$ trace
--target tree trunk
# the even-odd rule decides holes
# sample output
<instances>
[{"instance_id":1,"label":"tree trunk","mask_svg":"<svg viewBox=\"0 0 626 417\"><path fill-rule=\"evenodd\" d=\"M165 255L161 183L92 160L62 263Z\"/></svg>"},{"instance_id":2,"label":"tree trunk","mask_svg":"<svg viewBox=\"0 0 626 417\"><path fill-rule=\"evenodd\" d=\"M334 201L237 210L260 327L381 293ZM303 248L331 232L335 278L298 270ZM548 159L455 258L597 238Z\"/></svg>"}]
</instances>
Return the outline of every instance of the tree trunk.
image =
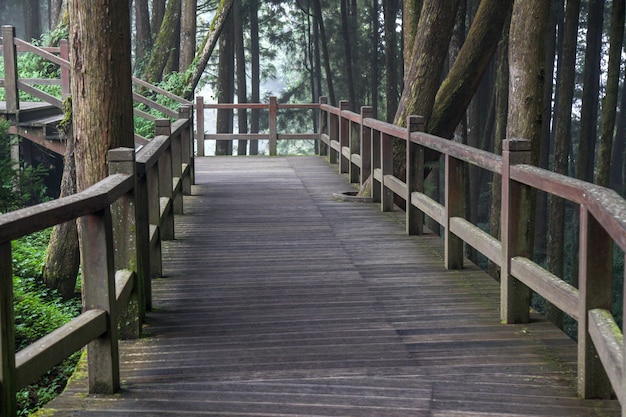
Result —
<instances>
[{"instance_id":1,"label":"tree trunk","mask_svg":"<svg viewBox=\"0 0 626 417\"><path fill-rule=\"evenodd\" d=\"M251 101L258 104L260 100L260 55L258 14L259 0L249 0L250 14L250 38L251 72ZM259 133L260 117L259 109L251 109L250 133ZM250 142L250 155L258 155L258 141L254 140Z\"/></svg>"},{"instance_id":2,"label":"tree trunk","mask_svg":"<svg viewBox=\"0 0 626 417\"><path fill-rule=\"evenodd\" d=\"M370 9L371 31L370 47L371 49L370 53L371 71L370 77L371 103L374 118L378 118L379 92L379 79L380 75L379 66L379 46L380 42L379 35L379 12L380 6L378 0L372 0ZM396 95L397 93L397 86L396 88ZM393 111L395 115L395 109Z\"/></svg>"},{"instance_id":3,"label":"tree trunk","mask_svg":"<svg viewBox=\"0 0 626 417\"><path fill-rule=\"evenodd\" d=\"M107 176L107 150L118 147L134 147L132 92L131 87L130 18L127 0L86 1L82 0L70 0L68 4L69 17L71 85L72 97L73 128L75 143L76 181L77 191L81 191Z\"/></svg>"},{"instance_id":4,"label":"tree trunk","mask_svg":"<svg viewBox=\"0 0 626 417\"><path fill-rule=\"evenodd\" d=\"M626 95L622 90L622 95L615 137L613 146L610 179L610 186L623 196L626 196L626 178L624 178L626 160L626 156L625 152L626 148Z\"/></svg>"},{"instance_id":5,"label":"tree trunk","mask_svg":"<svg viewBox=\"0 0 626 417\"><path fill-rule=\"evenodd\" d=\"M344 66L346 74L346 84L347 82L349 101L351 110L354 111L357 105L356 100L354 85L353 57L352 52L352 40L350 36L350 23L348 19L347 0L341 0L341 29L344 51Z\"/></svg>"},{"instance_id":6,"label":"tree trunk","mask_svg":"<svg viewBox=\"0 0 626 417\"><path fill-rule=\"evenodd\" d=\"M223 28L223 34L220 38L219 49L219 62L217 86L218 94L218 103L232 103L234 95L234 15L230 14ZM233 133L233 111L230 109L217 109L216 133ZM217 140L215 155L232 155L232 140Z\"/></svg>"},{"instance_id":7,"label":"tree trunk","mask_svg":"<svg viewBox=\"0 0 626 417\"><path fill-rule=\"evenodd\" d=\"M234 6L234 25L236 61L237 91L237 99L238 103L247 103L247 87L246 68L243 31L240 12L242 8L241 0L237 0ZM238 133L248 133L247 118L247 109L238 109L237 113L238 121ZM247 155L247 140L238 140L237 155Z\"/></svg>"},{"instance_id":8,"label":"tree trunk","mask_svg":"<svg viewBox=\"0 0 626 417\"><path fill-rule=\"evenodd\" d=\"M413 59L412 55L413 47L420 17L423 4L423 0L404 0L402 3L403 11L402 15L403 19L402 26L403 24L403 53L404 69L403 71L405 82Z\"/></svg>"},{"instance_id":9,"label":"tree trunk","mask_svg":"<svg viewBox=\"0 0 626 417\"><path fill-rule=\"evenodd\" d=\"M65 0L51 0L49 4L50 4L50 12L49 10L50 22L49 29L54 30L59 24L63 11L65 2L65 9L67 5Z\"/></svg>"},{"instance_id":10,"label":"tree trunk","mask_svg":"<svg viewBox=\"0 0 626 417\"><path fill-rule=\"evenodd\" d=\"M442 2L437 0L424 0L423 8L420 17L411 54L413 58L405 78L405 84L394 120L394 124L404 126L409 115L420 115L424 117L427 124L430 117L446 55L457 11L458 0L454 0Z\"/></svg>"},{"instance_id":11,"label":"tree trunk","mask_svg":"<svg viewBox=\"0 0 626 417\"><path fill-rule=\"evenodd\" d=\"M41 15L40 11L41 3L36 0L24 0L23 11L24 9L24 19L25 25L24 29L25 33L25 40L29 42L33 39L39 40L42 32L41 29Z\"/></svg>"},{"instance_id":12,"label":"tree trunk","mask_svg":"<svg viewBox=\"0 0 626 417\"><path fill-rule=\"evenodd\" d=\"M185 71L192 65L196 50L196 22L197 0L182 0L181 7L181 25L180 48L180 53L179 64L181 71Z\"/></svg>"},{"instance_id":13,"label":"tree trunk","mask_svg":"<svg viewBox=\"0 0 626 417\"><path fill-rule=\"evenodd\" d=\"M165 15L166 5L166 0L150 0L151 2L151 31L152 35L151 36L153 42L155 41L159 34L160 29Z\"/></svg>"},{"instance_id":14,"label":"tree trunk","mask_svg":"<svg viewBox=\"0 0 626 417\"><path fill-rule=\"evenodd\" d=\"M396 30L396 21L398 6L397 0L383 1L384 24L385 50L385 72L386 76L385 81L386 113L386 121L392 123L398 106L398 81L397 76L398 60Z\"/></svg>"},{"instance_id":15,"label":"tree trunk","mask_svg":"<svg viewBox=\"0 0 626 417\"><path fill-rule=\"evenodd\" d=\"M498 44L504 24L511 11L513 0L482 0L473 21L466 39L448 75L437 92L431 117L427 124L427 132L449 139L453 134L480 83Z\"/></svg>"},{"instance_id":16,"label":"tree trunk","mask_svg":"<svg viewBox=\"0 0 626 417\"><path fill-rule=\"evenodd\" d=\"M610 42L607 81L602 108L600 141L598 151L598 155L596 183L603 186L609 186L609 179L616 115L617 105L618 101L621 55L624 33L624 17L625 13L624 0L613 0L611 14Z\"/></svg>"},{"instance_id":17,"label":"tree trunk","mask_svg":"<svg viewBox=\"0 0 626 417\"><path fill-rule=\"evenodd\" d=\"M597 131L597 122L599 91L599 84L602 34L604 4L604 0L589 0L589 12L587 22L587 35L586 40L585 63L583 77L583 91L577 165L576 175L580 179L591 182L593 178L593 163L595 155L595 146Z\"/></svg>"},{"instance_id":18,"label":"tree trunk","mask_svg":"<svg viewBox=\"0 0 626 417\"><path fill-rule=\"evenodd\" d=\"M180 40L176 37L177 33L177 27L180 22L180 16L181 0L169 0L167 4L166 12L156 39L145 68L144 79L148 82L154 84L162 80L164 69L165 69L172 50L177 49Z\"/></svg>"},{"instance_id":19,"label":"tree trunk","mask_svg":"<svg viewBox=\"0 0 626 417\"><path fill-rule=\"evenodd\" d=\"M138 68L142 68L145 64L145 60L152 47L152 38L150 28L150 15L148 5L148 0L135 0L136 39L135 40L135 66Z\"/></svg>"},{"instance_id":20,"label":"tree trunk","mask_svg":"<svg viewBox=\"0 0 626 417\"><path fill-rule=\"evenodd\" d=\"M494 147L493 152L500 155L502 152L502 140L506 138L508 105L508 94L509 72L508 54L509 32L510 20L507 19L498 47L497 62L496 79L494 91L495 99L494 142ZM501 175L493 175L491 190L492 197L490 210L489 229L491 235L499 239L501 231L500 226L501 202ZM496 279L500 278L498 266L490 262L489 265L489 273Z\"/></svg>"},{"instance_id":21,"label":"tree trunk","mask_svg":"<svg viewBox=\"0 0 626 417\"><path fill-rule=\"evenodd\" d=\"M324 59L325 72L328 92L329 104L336 105L336 100L333 83L333 73L330 66L330 58L328 50L328 46L321 8L320 0L312 0L315 18L319 27L322 52Z\"/></svg>"},{"instance_id":22,"label":"tree trunk","mask_svg":"<svg viewBox=\"0 0 626 417\"><path fill-rule=\"evenodd\" d=\"M57 289L64 299L69 299L74 295L79 268L80 260L77 226L75 220L54 226L52 230L42 272L43 280L48 288ZM64 166L61 183L60 197L70 196L76 192L76 184L75 180L76 174L74 156L74 142L71 124L65 131L64 135L66 146L66 152L64 158ZM71 117L71 107L67 111Z\"/></svg>"},{"instance_id":23,"label":"tree trunk","mask_svg":"<svg viewBox=\"0 0 626 417\"><path fill-rule=\"evenodd\" d=\"M185 90L177 93L188 99L192 99L196 88L212 53L216 46L223 27L229 15L230 10L235 0L220 0L219 6L211 24L210 29L207 33L193 61L192 69L186 79L186 83Z\"/></svg>"}]
</instances>

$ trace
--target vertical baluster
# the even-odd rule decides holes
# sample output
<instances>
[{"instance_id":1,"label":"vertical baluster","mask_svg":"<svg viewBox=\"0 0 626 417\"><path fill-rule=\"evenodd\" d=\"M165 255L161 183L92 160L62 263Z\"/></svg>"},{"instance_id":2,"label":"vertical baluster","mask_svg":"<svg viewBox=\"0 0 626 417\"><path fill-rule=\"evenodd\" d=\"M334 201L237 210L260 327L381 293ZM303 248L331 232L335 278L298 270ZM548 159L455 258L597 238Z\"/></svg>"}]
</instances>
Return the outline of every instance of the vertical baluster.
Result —
<instances>
[{"instance_id":1,"label":"vertical baluster","mask_svg":"<svg viewBox=\"0 0 626 417\"><path fill-rule=\"evenodd\" d=\"M161 240L170 240L174 239L174 225L173 202L172 161L172 145L170 141L170 146L168 146L159 159L158 168L160 205L163 211L160 221L160 232ZM171 134L171 124L169 119L157 119L155 122L155 136L165 136L169 137Z\"/></svg>"},{"instance_id":2,"label":"vertical baluster","mask_svg":"<svg viewBox=\"0 0 626 417\"><path fill-rule=\"evenodd\" d=\"M193 145L193 114L191 105L182 105L179 109L179 119L185 119L189 120L187 127L181 133L181 159L182 166L186 167L186 173L183 174L183 178L182 191L184 195L191 195L191 185L195 183L195 172L193 152L192 153Z\"/></svg>"},{"instance_id":3,"label":"vertical baluster","mask_svg":"<svg viewBox=\"0 0 626 417\"><path fill-rule=\"evenodd\" d=\"M612 297L612 280L613 240L585 207L581 206L580 211L579 275L579 309L578 332L578 387L579 395L584 398L600 398L607 399L611 397L611 384L602 364L589 334L589 325L588 311L598 308L611 311Z\"/></svg>"},{"instance_id":4,"label":"vertical baluster","mask_svg":"<svg viewBox=\"0 0 626 417\"><path fill-rule=\"evenodd\" d=\"M530 214L530 208L527 203L530 199L530 188L510 179L510 165L529 163L531 156L531 141L523 139L508 139L503 142L502 165L502 194L501 229L502 257L503 263L501 271L501 318L504 323L525 323L529 321L530 298L531 294L529 288L510 274L510 259L516 256L525 256L530 258L529 240L525 231L529 230Z\"/></svg>"},{"instance_id":5,"label":"vertical baluster","mask_svg":"<svg viewBox=\"0 0 626 417\"><path fill-rule=\"evenodd\" d=\"M183 182L182 173L182 146L184 131L184 129L179 131L176 135L171 135L170 148L172 163L172 181L173 183L172 194L173 214L183 214L183 203L182 180Z\"/></svg>"},{"instance_id":6,"label":"vertical baluster","mask_svg":"<svg viewBox=\"0 0 626 417\"><path fill-rule=\"evenodd\" d=\"M202 96L197 96L196 99L196 155L200 156L205 156L204 143L205 145L204 134L205 136L204 115L204 104Z\"/></svg>"},{"instance_id":7,"label":"vertical baluster","mask_svg":"<svg viewBox=\"0 0 626 417\"><path fill-rule=\"evenodd\" d=\"M349 102L344 100L340 102L339 107L340 111L339 122L339 165L340 173L349 173L350 167L350 157L346 158L344 155L344 149L349 150L350 146L350 121L342 116L341 112L349 110Z\"/></svg>"},{"instance_id":8,"label":"vertical baluster","mask_svg":"<svg viewBox=\"0 0 626 417\"><path fill-rule=\"evenodd\" d=\"M371 180L372 172L372 129L363 125L366 118L373 118L374 112L373 108L368 106L363 106L361 109L360 142L361 167L360 174L360 183L362 187L366 181L370 180L370 188L371 190L372 178Z\"/></svg>"},{"instance_id":9,"label":"vertical baluster","mask_svg":"<svg viewBox=\"0 0 626 417\"><path fill-rule=\"evenodd\" d=\"M277 106L277 98L272 96L269 103L269 148L270 156L277 156Z\"/></svg>"},{"instance_id":10,"label":"vertical baluster","mask_svg":"<svg viewBox=\"0 0 626 417\"><path fill-rule=\"evenodd\" d=\"M111 394L119 389L118 319L116 304L113 235L110 208L101 211L78 218L78 229L80 234L81 262L83 280L84 310L97 309L105 310L108 314L107 329L105 334L88 344L88 365L89 393Z\"/></svg>"},{"instance_id":11,"label":"vertical baluster","mask_svg":"<svg viewBox=\"0 0 626 417\"><path fill-rule=\"evenodd\" d=\"M424 147L412 141L411 140L411 133L424 130L424 116L409 116L407 123L407 143L406 148L407 152L406 161L406 183L407 187L406 204L406 232L410 235L419 235L423 234L424 213L412 205L412 192L424 192Z\"/></svg>"},{"instance_id":12,"label":"vertical baluster","mask_svg":"<svg viewBox=\"0 0 626 417\"><path fill-rule=\"evenodd\" d=\"M447 269L461 269L463 266L463 241L450 231L450 220L454 217L462 217L464 210L464 175L463 162L446 154L445 157L445 225L444 244L445 252L445 265Z\"/></svg>"},{"instance_id":13,"label":"vertical baluster","mask_svg":"<svg viewBox=\"0 0 626 417\"><path fill-rule=\"evenodd\" d=\"M339 116L333 113L329 113L329 164L338 164L339 160L339 151L336 151L332 146L333 141L339 142Z\"/></svg>"},{"instance_id":14,"label":"vertical baluster","mask_svg":"<svg viewBox=\"0 0 626 417\"><path fill-rule=\"evenodd\" d=\"M15 337L13 297L12 262L11 241L0 245L0 416L7 417L12 417L16 415L17 411L16 397L15 346Z\"/></svg>"},{"instance_id":15,"label":"vertical baluster","mask_svg":"<svg viewBox=\"0 0 626 417\"><path fill-rule=\"evenodd\" d=\"M328 145L321 140L321 134L328 134L328 113L320 107L322 105L327 104L328 100L324 95L319 98L320 110L318 114L319 119L318 126L320 138L318 141L319 145L319 156L327 156L329 153L329 149Z\"/></svg>"},{"instance_id":16,"label":"vertical baluster","mask_svg":"<svg viewBox=\"0 0 626 417\"><path fill-rule=\"evenodd\" d=\"M371 151L372 149L371 157L372 179L371 187L372 197L372 201L375 203L381 203L382 199L382 178L380 181L375 177L376 170L380 170L382 173L382 153L381 132L372 128L371 137Z\"/></svg>"},{"instance_id":17,"label":"vertical baluster","mask_svg":"<svg viewBox=\"0 0 626 417\"><path fill-rule=\"evenodd\" d=\"M4 82L6 106L6 110L9 112L16 112L20 108L19 101L19 97L17 81L18 81L17 58L17 50L14 43L15 33L15 27L6 25L2 27L3 60L4 58Z\"/></svg>"},{"instance_id":18,"label":"vertical baluster","mask_svg":"<svg viewBox=\"0 0 626 417\"><path fill-rule=\"evenodd\" d=\"M382 173L381 184L381 211L393 211L394 203L394 192L385 185L385 176L391 176L394 174L393 167L393 137L385 133L381 133L381 169Z\"/></svg>"}]
</instances>

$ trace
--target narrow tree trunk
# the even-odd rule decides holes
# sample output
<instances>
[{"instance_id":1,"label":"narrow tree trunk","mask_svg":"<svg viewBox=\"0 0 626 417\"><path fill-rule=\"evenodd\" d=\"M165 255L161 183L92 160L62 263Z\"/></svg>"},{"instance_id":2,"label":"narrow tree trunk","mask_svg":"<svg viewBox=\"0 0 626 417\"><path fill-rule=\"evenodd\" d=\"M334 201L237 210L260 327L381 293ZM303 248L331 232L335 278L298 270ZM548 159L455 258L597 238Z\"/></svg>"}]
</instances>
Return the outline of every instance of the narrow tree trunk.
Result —
<instances>
[{"instance_id":1,"label":"narrow tree trunk","mask_svg":"<svg viewBox=\"0 0 626 417\"><path fill-rule=\"evenodd\" d=\"M370 10L371 29L370 38L370 54L371 70L370 79L371 101L371 105L373 109L373 117L378 118L379 92L379 46L380 42L379 35L379 17L378 17L380 6L378 0L372 0Z\"/></svg>"},{"instance_id":2,"label":"narrow tree trunk","mask_svg":"<svg viewBox=\"0 0 626 417\"><path fill-rule=\"evenodd\" d=\"M75 220L54 226L52 230L42 272L43 280L47 287L58 290L64 299L69 299L74 295L79 268L80 258L77 226ZM74 142L71 124L65 130L64 135L66 146L66 152L64 158L64 166L61 184L60 197L70 196L76 192L76 184L75 180L76 174L74 156ZM71 120L71 108L68 108L69 120Z\"/></svg>"},{"instance_id":3,"label":"narrow tree trunk","mask_svg":"<svg viewBox=\"0 0 626 417\"><path fill-rule=\"evenodd\" d=\"M610 42L607 81L602 109L600 141L598 151L597 174L595 182L600 185L605 186L609 185L611 157L619 91L619 86L621 55L624 33L624 17L625 13L624 0L613 0L611 14Z\"/></svg>"},{"instance_id":4,"label":"narrow tree trunk","mask_svg":"<svg viewBox=\"0 0 626 417\"><path fill-rule=\"evenodd\" d=\"M350 36L350 23L348 19L347 0L341 0L341 29L344 51L344 65L346 76L346 80L350 105L351 110L355 111L356 99L354 85L353 57L352 52L352 40Z\"/></svg>"},{"instance_id":5,"label":"narrow tree trunk","mask_svg":"<svg viewBox=\"0 0 626 417\"><path fill-rule=\"evenodd\" d=\"M185 71L192 65L196 50L196 24L197 0L182 0L181 7L181 25L180 48L180 53L179 64L181 71Z\"/></svg>"},{"instance_id":6,"label":"narrow tree trunk","mask_svg":"<svg viewBox=\"0 0 626 417\"><path fill-rule=\"evenodd\" d=\"M166 7L166 0L151 0L151 34L153 43L157 38L165 15Z\"/></svg>"},{"instance_id":7,"label":"narrow tree trunk","mask_svg":"<svg viewBox=\"0 0 626 417\"><path fill-rule=\"evenodd\" d=\"M402 16L403 18L403 55L404 69L403 71L405 82L413 59L412 54L415 37L423 4L423 0L405 0L402 2L403 10Z\"/></svg>"},{"instance_id":8,"label":"narrow tree trunk","mask_svg":"<svg viewBox=\"0 0 626 417\"><path fill-rule=\"evenodd\" d=\"M251 101L257 104L260 100L260 58L258 14L259 0L250 0L250 33L251 77ZM251 113L250 128L250 133L259 133L260 115L258 109L252 109ZM250 155L258 155L258 141L254 140L250 142Z\"/></svg>"},{"instance_id":9,"label":"narrow tree trunk","mask_svg":"<svg viewBox=\"0 0 626 417\"><path fill-rule=\"evenodd\" d=\"M193 61L192 69L186 79L184 91L178 92L178 94L183 96L187 99L192 99L196 88L199 82L210 57L217 44L222 29L229 15L230 10L235 0L220 0L219 6L211 24L210 29L207 33Z\"/></svg>"},{"instance_id":10,"label":"narrow tree trunk","mask_svg":"<svg viewBox=\"0 0 626 417\"><path fill-rule=\"evenodd\" d=\"M241 0L236 0L234 7L234 25L236 61L237 91L237 99L239 103L247 103L247 87L246 68L243 33L240 11L242 7ZM238 117L238 133L248 133L247 120L247 109L238 109L237 115ZM238 155L247 155L247 140L239 140L237 151Z\"/></svg>"},{"instance_id":11,"label":"narrow tree trunk","mask_svg":"<svg viewBox=\"0 0 626 417\"><path fill-rule=\"evenodd\" d=\"M152 38L150 28L150 17L148 5L148 0L134 0L135 2L136 37L135 42L135 66L138 68L142 68L145 64L145 60L149 50L152 48Z\"/></svg>"},{"instance_id":12,"label":"narrow tree trunk","mask_svg":"<svg viewBox=\"0 0 626 417\"><path fill-rule=\"evenodd\" d=\"M583 78L583 90L577 164L576 174L578 178L587 181L593 181L593 163L595 156L595 147L597 131L597 122L599 91L600 61L604 5L604 0L589 0L589 12L587 22L587 37Z\"/></svg>"},{"instance_id":13,"label":"narrow tree trunk","mask_svg":"<svg viewBox=\"0 0 626 417\"><path fill-rule=\"evenodd\" d=\"M612 153L610 180L610 186L623 196L626 196L626 178L624 178L626 158L626 95L622 89L622 94L618 119Z\"/></svg>"},{"instance_id":14,"label":"narrow tree trunk","mask_svg":"<svg viewBox=\"0 0 626 417\"><path fill-rule=\"evenodd\" d=\"M220 36L219 53L218 84L217 83L218 97L218 103L232 103L234 95L234 15L230 13L223 27L223 36ZM218 109L217 114L216 133L233 133L233 111L229 109ZM232 140L217 140L215 155L232 155Z\"/></svg>"},{"instance_id":15,"label":"narrow tree trunk","mask_svg":"<svg viewBox=\"0 0 626 417\"><path fill-rule=\"evenodd\" d=\"M383 1L384 23L385 49L385 72L386 76L385 81L386 113L386 121L392 123L398 106L398 83L397 74L398 60L396 32L396 21L398 5L397 0Z\"/></svg>"},{"instance_id":16,"label":"narrow tree trunk","mask_svg":"<svg viewBox=\"0 0 626 417\"><path fill-rule=\"evenodd\" d=\"M166 12L146 66L144 77L145 80L153 84L161 81L163 76L164 69L165 69L172 50L177 48L177 44L179 43L177 28L180 22L180 10L181 0L169 0L167 4Z\"/></svg>"},{"instance_id":17,"label":"narrow tree trunk","mask_svg":"<svg viewBox=\"0 0 626 417\"><path fill-rule=\"evenodd\" d=\"M315 18L319 27L322 52L324 59L325 72L328 92L329 101L331 105L336 105L336 99L333 84L333 75L330 65L330 58L328 50L328 46L320 2L320 0L312 0Z\"/></svg>"}]
</instances>

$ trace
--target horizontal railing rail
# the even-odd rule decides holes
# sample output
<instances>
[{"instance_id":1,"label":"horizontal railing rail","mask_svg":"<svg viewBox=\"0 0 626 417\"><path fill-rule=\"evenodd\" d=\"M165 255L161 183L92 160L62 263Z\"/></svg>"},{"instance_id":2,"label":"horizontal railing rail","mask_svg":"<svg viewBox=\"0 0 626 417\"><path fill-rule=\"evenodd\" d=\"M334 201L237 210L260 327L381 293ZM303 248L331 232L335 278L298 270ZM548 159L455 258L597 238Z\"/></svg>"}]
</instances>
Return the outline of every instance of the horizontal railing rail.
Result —
<instances>
[{"instance_id":1,"label":"horizontal railing rail","mask_svg":"<svg viewBox=\"0 0 626 417\"><path fill-rule=\"evenodd\" d=\"M244 140L253 141L268 140L269 155L273 156L277 155L277 144L279 140L319 140L319 134L315 133L279 133L277 129L277 123L278 111L282 109L289 110L319 110L319 104L315 103L294 104L290 103L278 103L276 97L270 97L269 103L205 103L203 97L198 96L195 103L196 113L197 134L196 138L197 144L197 156L204 156L205 151L204 146L205 141L224 140ZM206 125L204 111L209 109L218 109L235 110L239 109L248 110L268 110L268 133L204 133Z\"/></svg>"},{"instance_id":2,"label":"horizontal railing rail","mask_svg":"<svg viewBox=\"0 0 626 417\"><path fill-rule=\"evenodd\" d=\"M156 137L138 150L123 148L108 151L109 176L80 193L16 211L0 215L0 416L16 416L16 392L33 382L52 367L87 345L89 393L113 393L119 388L119 364L118 341L120 337L139 337L145 310L151 308L151 279L161 275L161 241L174 238L174 215L183 213L183 195L190 194L193 181L193 115L191 106L183 105L179 110L177 120L161 119L156 120ZM66 221L78 221L81 240L81 265L83 281L83 313L68 323L16 353L13 299L11 241Z\"/></svg>"},{"instance_id":3,"label":"horizontal railing rail","mask_svg":"<svg viewBox=\"0 0 626 417\"><path fill-rule=\"evenodd\" d=\"M364 106L359 115L349 111L347 102L341 102L339 107L329 106L323 98L320 105L320 154L328 156L331 163L337 164L341 173L347 174L351 182L363 184L371 175L373 200L385 211L393 210L395 198L403 199L406 204L406 231L410 234L423 234L424 217L428 216L444 227L445 267L452 269L462 268L464 243L471 246L501 268L501 315L504 323L529 322L531 289L578 321L578 388L580 395L586 398L609 398L614 390L622 406L626 406L626 388L623 382L625 353L623 335L611 311L612 288L611 284L613 244L626 253L626 201L614 191L529 165L530 157L530 142L525 140L505 140L503 156L493 154L423 132L423 123L421 117L411 116L405 128L372 119L372 109ZM563 198L580 206L579 285L577 289L534 262L524 250L520 208L521 197L532 188ZM464 165L476 166L502 177L501 239L492 236L464 218ZM444 158L445 185L443 205L424 194L424 154L427 149L439 152ZM406 149L406 178L396 178L393 167L393 141L404 142Z\"/></svg>"}]
</instances>

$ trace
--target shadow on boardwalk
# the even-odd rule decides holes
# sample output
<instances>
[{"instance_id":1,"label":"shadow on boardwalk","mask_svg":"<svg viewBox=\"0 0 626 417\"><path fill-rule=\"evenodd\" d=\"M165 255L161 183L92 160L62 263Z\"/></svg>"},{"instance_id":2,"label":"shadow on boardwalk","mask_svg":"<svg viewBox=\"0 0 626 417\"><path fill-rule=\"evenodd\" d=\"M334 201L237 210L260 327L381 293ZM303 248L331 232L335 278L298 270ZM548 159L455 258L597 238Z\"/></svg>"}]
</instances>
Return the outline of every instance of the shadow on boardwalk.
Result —
<instances>
[{"instance_id":1,"label":"shadow on boardwalk","mask_svg":"<svg viewBox=\"0 0 626 417\"><path fill-rule=\"evenodd\" d=\"M177 415L252 416L619 416L617 401L584 401L576 398L575 377L576 344L540 318L528 325L500 325L497 283L472 265L461 271L444 270L440 242L435 236L406 237L400 213L380 213L376 205L333 201L332 193L352 189L322 158L197 158L194 195L185 199L185 215L176 218L176 240L165 243L164 276L153 282L154 310L148 314L144 338L121 343L123 391L113 396L87 396L84 379L77 378L65 394L49 405L60 416L173 416Z\"/></svg>"}]
</instances>

